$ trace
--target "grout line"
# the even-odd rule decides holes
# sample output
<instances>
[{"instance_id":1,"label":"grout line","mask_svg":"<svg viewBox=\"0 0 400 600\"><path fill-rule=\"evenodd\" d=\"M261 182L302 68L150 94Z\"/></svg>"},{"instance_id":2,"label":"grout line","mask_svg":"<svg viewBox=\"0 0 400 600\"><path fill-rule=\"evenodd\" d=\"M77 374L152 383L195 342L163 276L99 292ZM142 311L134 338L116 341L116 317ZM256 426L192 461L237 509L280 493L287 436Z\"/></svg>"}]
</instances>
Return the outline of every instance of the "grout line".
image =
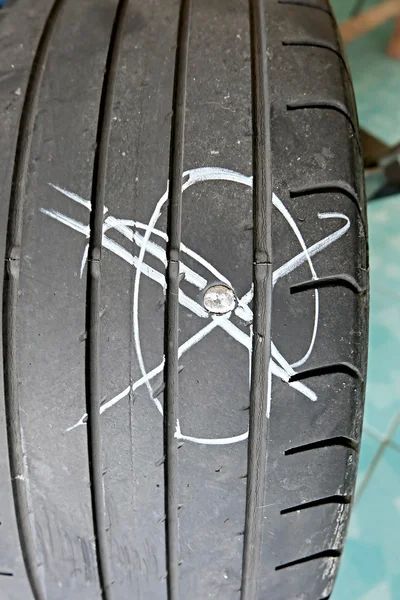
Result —
<instances>
[{"instance_id":1,"label":"grout line","mask_svg":"<svg viewBox=\"0 0 400 600\"><path fill-rule=\"evenodd\" d=\"M373 295L382 298L386 298L384 297L389 296L395 299L399 299L400 297L400 292L394 291L393 289L387 288L380 286L376 286L373 290ZM373 274L372 277L373 279Z\"/></svg>"},{"instance_id":2,"label":"grout line","mask_svg":"<svg viewBox=\"0 0 400 600\"><path fill-rule=\"evenodd\" d=\"M381 438L381 443L370 464L364 477L356 493L355 502L355 506L360 501L361 497L365 490L385 450L388 446L392 447L394 446L396 450L400 451L400 446L394 442L391 439L397 428L400 424L400 411L398 411L393 418L385 435Z\"/></svg>"},{"instance_id":3,"label":"grout line","mask_svg":"<svg viewBox=\"0 0 400 600\"><path fill-rule=\"evenodd\" d=\"M385 435L383 434L373 427L366 424L363 427L363 435L365 434L380 442L384 442L385 440ZM397 451L400 452L400 443L398 443L390 439L387 443L388 446Z\"/></svg>"},{"instance_id":4,"label":"grout line","mask_svg":"<svg viewBox=\"0 0 400 600\"><path fill-rule=\"evenodd\" d=\"M363 427L363 436L366 434L378 441L383 442L385 438L385 435L383 434L378 430L373 427L366 424L364 424Z\"/></svg>"},{"instance_id":5,"label":"grout line","mask_svg":"<svg viewBox=\"0 0 400 600\"><path fill-rule=\"evenodd\" d=\"M400 452L400 444L397 443L392 440L390 440L388 444L389 447L394 450L398 452Z\"/></svg>"}]
</instances>

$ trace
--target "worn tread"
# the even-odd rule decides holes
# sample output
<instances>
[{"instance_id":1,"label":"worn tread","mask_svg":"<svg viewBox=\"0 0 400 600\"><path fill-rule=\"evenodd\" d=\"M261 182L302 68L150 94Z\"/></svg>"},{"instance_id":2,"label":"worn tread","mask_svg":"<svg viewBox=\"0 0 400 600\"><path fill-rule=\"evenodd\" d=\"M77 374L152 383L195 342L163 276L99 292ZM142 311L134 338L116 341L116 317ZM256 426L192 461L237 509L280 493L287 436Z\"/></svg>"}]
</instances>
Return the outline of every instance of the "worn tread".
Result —
<instances>
[{"instance_id":1,"label":"worn tread","mask_svg":"<svg viewBox=\"0 0 400 600\"><path fill-rule=\"evenodd\" d=\"M333 45L323 40L319 39L312 40L305 38L301 38L297 39L289 39L282 41L282 45L286 46L318 48L326 50L335 54L340 60L348 76L349 80L351 80L351 76L347 62L341 52Z\"/></svg>"},{"instance_id":2,"label":"worn tread","mask_svg":"<svg viewBox=\"0 0 400 600\"><path fill-rule=\"evenodd\" d=\"M241 594L241 600L256 600L260 567L261 552L262 512L258 508L263 502L265 486L267 455L268 422L266 417L270 382L269 367L271 348L272 263L272 177L268 159L270 151L270 135L265 22L263 0L249 0L252 83L253 162L253 273L254 293L253 310L252 369L250 395L248 453L248 463L246 485L246 505Z\"/></svg>"},{"instance_id":3,"label":"worn tread","mask_svg":"<svg viewBox=\"0 0 400 600\"><path fill-rule=\"evenodd\" d=\"M76 550L77 521L68 518L68 496L48 517L35 514L42 547L47 548L53 515L67 540L73 540L62 556L47 556L44 562L46 584L55 600L88 584L90 598L124 598L127 593L156 600L198 599L217 593L222 598L283 600L305 596L326 599L338 562L353 495L365 381L365 310L368 300L364 234L366 233L357 128L351 83L334 19L326 2L317 0L250 0L250 38L247 3L161 2L158 12L130 1L114 98L115 71L109 69L123 29L111 24L128 0L121 0L109 8L106 1L99 8L98 35L88 26L88 44L100 59L86 61L97 68L80 98L57 98L69 88L63 86L63 53L55 46L57 59L49 65L41 99L43 112L55 102L54 132L66 134L59 124L70 101L76 114L85 114L86 93L92 106L99 106L99 114L79 121L83 149L82 173L76 155L60 166L59 140L51 140L53 124L41 117L32 152L38 168L30 174L29 212L22 216L27 257L34 257L18 338L25 362L30 341L36 350L47 346L36 340L29 309L52 304L34 244L47 237L46 222L34 221L38 199L54 176L55 184L92 201L92 212L68 201L63 193L43 196L75 223L91 221L86 281L70 266L80 249L53 229L49 249L56 259L41 262L57 274L57 294L60 289L77 303L55 303L55 317L65 307L73 313L87 303L86 334L82 315L76 340L64 339L78 358L70 363L86 385L87 418L59 442L65 457L72 435L88 441L80 468L70 469L69 478L81 476L81 498L88 510L81 518L89 523L83 538L85 571ZM178 364L179 346L200 330L197 315L179 307L178 291L201 305L202 291L193 290L179 272L181 242L230 280L238 299L254 285L253 322L239 323L231 337L218 328ZM121 254L131 252L132 238L143 244L146 264L161 277L144 278L134 318L129 304L136 294L130 269L140 252L136 246L125 263L102 261L103 220L120 216L131 233L124 239L121 229L106 230ZM254 174L252 226L247 224L251 191L235 180L203 180L182 197L182 171L206 167L233 170L247 185ZM274 236L274 264L282 266L310 246L315 273L305 261L275 287L272 306L272 235ZM273 406L267 406L272 319L274 343L294 372L290 378L273 375ZM159 197L168 197L157 224L144 243L143 230ZM300 359L313 328L313 315L317 301L321 320L313 350L302 364ZM316 252L320 241L339 230L341 216L348 219L346 233L323 252ZM60 417L66 426L81 398L80 381ZM303 238L303 243L282 212L271 210L272 178L274 191ZM67 561L75 561L80 574L63 580L63 591L56 590ZM139 311L144 368L134 339ZM61 28L65 40L78 13L71 10ZM146 393L145 385L133 387L152 370L159 369ZM243 439L225 447L225 420L230 430L227 434ZM250 395L248 391L248 355L253 350ZM53 316L44 321L49 339L54 331ZM78 348L86 348L86 374ZM193 256L186 257L194 274L198 266ZM178 439L177 420L182 417L182 439ZM336 310L347 317L335 326ZM132 389L116 407L121 390ZM11 579L12 563L0 575ZM229 375L225 389L217 374ZM294 340L288 331L294 322L297 333ZM329 577L322 581L326 564L330 566ZM35 510L42 500L35 489ZM238 324L239 313L232 315L232 324Z\"/></svg>"},{"instance_id":4,"label":"worn tread","mask_svg":"<svg viewBox=\"0 0 400 600\"><path fill-rule=\"evenodd\" d=\"M316 109L333 110L338 112L346 118L356 136L355 138L358 144L359 144L356 125L349 111L344 103L333 99L325 100L307 98L306 101L300 99L298 100L289 102L287 106L290 111L306 109Z\"/></svg>"},{"instance_id":5,"label":"worn tread","mask_svg":"<svg viewBox=\"0 0 400 600\"><path fill-rule=\"evenodd\" d=\"M115 14L107 56L100 102L95 155L93 170L89 247L88 251L87 306L86 371L88 452L96 552L101 593L103 600L111 600L112 573L109 554L103 477L104 473L100 417L101 395L101 371L100 364L101 342L101 259L109 142L111 130L113 102L119 55L123 32L123 24L129 0L119 0Z\"/></svg>"},{"instance_id":6,"label":"worn tread","mask_svg":"<svg viewBox=\"0 0 400 600\"><path fill-rule=\"evenodd\" d=\"M179 297L180 274L179 270L180 261L182 209L182 186L184 151L186 96L189 42L191 13L191 0L181 0L177 39L171 130L170 164L169 168L167 268L166 275L167 285L165 319L165 363L164 376L165 386L164 397L165 488L167 578L168 600L179 600L179 524L178 441L175 436L179 414Z\"/></svg>"},{"instance_id":7,"label":"worn tread","mask_svg":"<svg viewBox=\"0 0 400 600\"><path fill-rule=\"evenodd\" d=\"M23 444L18 387L19 381L17 351L17 338L18 304L22 235L27 180L31 153L31 149L41 87L51 43L59 16L66 0L56 0L47 18L33 59L20 120L13 172L7 232L3 294L3 349L4 371L4 396L11 480L20 543L26 571L35 600L46 600L46 595L38 568L38 560L28 496L28 474L25 462L25 452Z\"/></svg>"}]
</instances>

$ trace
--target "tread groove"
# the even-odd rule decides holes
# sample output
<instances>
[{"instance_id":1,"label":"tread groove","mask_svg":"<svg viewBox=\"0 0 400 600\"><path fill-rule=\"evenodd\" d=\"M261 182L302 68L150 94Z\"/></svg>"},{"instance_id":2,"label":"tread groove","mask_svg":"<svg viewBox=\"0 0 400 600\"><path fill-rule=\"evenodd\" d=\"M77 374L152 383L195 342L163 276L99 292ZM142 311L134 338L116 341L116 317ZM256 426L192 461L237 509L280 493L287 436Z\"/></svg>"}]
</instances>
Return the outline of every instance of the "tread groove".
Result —
<instances>
[{"instance_id":1,"label":"tread groove","mask_svg":"<svg viewBox=\"0 0 400 600\"><path fill-rule=\"evenodd\" d=\"M351 81L351 76L347 62L339 50L334 46L330 44L323 40L297 39L299 40L283 40L282 45L286 46L309 47L324 49L334 53L339 58L343 65L350 81Z\"/></svg>"},{"instance_id":2,"label":"tread groove","mask_svg":"<svg viewBox=\"0 0 400 600\"><path fill-rule=\"evenodd\" d=\"M307 280L291 286L290 291L291 294L296 294L308 290L320 289L327 287L336 287L341 286L351 290L352 291L357 294L361 294L366 292L366 288L361 286L352 276L345 274L339 274L337 275L327 276L316 279Z\"/></svg>"},{"instance_id":3,"label":"tread groove","mask_svg":"<svg viewBox=\"0 0 400 600\"><path fill-rule=\"evenodd\" d=\"M166 279L167 283L165 316L164 419L164 429L165 465L164 469L165 485L165 514L167 577L168 600L179 600L179 523L178 512L179 508L178 495L179 491L178 454L178 441L175 436L179 413L179 359L178 355L179 343L179 287L180 281L179 264L181 240L182 190L185 126L186 95L191 12L191 0L181 0L177 36L177 44L175 61L174 84L172 104L171 136L169 166L167 266Z\"/></svg>"},{"instance_id":4,"label":"tread groove","mask_svg":"<svg viewBox=\"0 0 400 600\"><path fill-rule=\"evenodd\" d=\"M290 197L295 198L323 193L323 194L336 193L344 194L354 205L359 215L364 233L366 232L366 226L364 216L357 193L351 185L344 181L335 181L329 182L317 185L313 184L296 188L290 188Z\"/></svg>"},{"instance_id":5,"label":"tread groove","mask_svg":"<svg viewBox=\"0 0 400 600\"><path fill-rule=\"evenodd\" d=\"M350 504L352 500L352 495L333 495L330 496L292 506L281 510L279 514L283 515L307 509L324 505L337 503L338 504Z\"/></svg>"},{"instance_id":6,"label":"tread groove","mask_svg":"<svg viewBox=\"0 0 400 600\"><path fill-rule=\"evenodd\" d=\"M332 110L337 112L343 115L349 123L352 129L359 146L359 142L357 133L357 129L352 117L346 106L340 101L328 100L306 100L308 101L297 100L287 104L287 109L290 111L308 109L319 109Z\"/></svg>"},{"instance_id":7,"label":"tread groove","mask_svg":"<svg viewBox=\"0 0 400 600\"><path fill-rule=\"evenodd\" d=\"M340 373L346 374L356 379L362 380L362 376L359 370L355 366L350 363L344 362L337 362L339 363L334 363L312 368L296 373L290 377L290 381L302 381L310 377L323 376L331 374Z\"/></svg>"},{"instance_id":8,"label":"tread groove","mask_svg":"<svg viewBox=\"0 0 400 600\"><path fill-rule=\"evenodd\" d=\"M13 496L20 546L29 583L35 600L45 600L46 596L42 581L38 571L34 527L31 519L27 488L28 476L24 462L24 456L18 387L17 352L17 320L20 267L20 257L26 189L32 143L40 93L51 41L58 19L66 0L55 0L45 22L33 60L20 120L13 171L8 224L7 231L3 299L4 396L10 470Z\"/></svg>"},{"instance_id":9,"label":"tread groove","mask_svg":"<svg viewBox=\"0 0 400 600\"><path fill-rule=\"evenodd\" d=\"M101 340L101 252L107 172L109 138L111 129L113 100L119 53L123 32L123 23L129 0L119 0L116 10L108 50L100 100L92 183L89 248L88 253L88 265L86 311L86 327L87 331L86 346L86 401L88 418L87 423L87 436L93 522L97 563L102 600L110 600L112 596L111 592L112 578L107 537L107 529L103 480L104 474L102 455L101 424L100 416L101 392L100 350Z\"/></svg>"},{"instance_id":10,"label":"tread groove","mask_svg":"<svg viewBox=\"0 0 400 600\"><path fill-rule=\"evenodd\" d=\"M337 437L328 438L321 440L302 445L289 448L285 452L285 456L293 455L305 452L311 450L318 449L335 446L339 446L346 447L353 450L358 453L359 449L359 443L355 440L346 436L335 436Z\"/></svg>"},{"instance_id":11,"label":"tread groove","mask_svg":"<svg viewBox=\"0 0 400 600\"><path fill-rule=\"evenodd\" d=\"M339 558L343 552L341 550L331 549L323 551L286 563L279 565L274 569L277 571L282 570L288 568L323 558Z\"/></svg>"},{"instance_id":12,"label":"tread groove","mask_svg":"<svg viewBox=\"0 0 400 600\"><path fill-rule=\"evenodd\" d=\"M330 15L331 15L331 10L327 7L321 6L312 2L312 0L278 0L278 4L284 4L298 6L302 6L313 9L320 10Z\"/></svg>"},{"instance_id":13,"label":"tread groove","mask_svg":"<svg viewBox=\"0 0 400 600\"><path fill-rule=\"evenodd\" d=\"M252 96L253 161L253 258L254 304L252 369L250 393L248 454L246 489L246 504L241 589L241 600L256 600L260 568L263 514L258 507L264 504L265 483L267 456L268 423L267 415L270 387L269 367L271 350L272 257L271 215L272 211L272 180L269 157L270 153L270 128L266 40L266 30L263 0L249 0L250 42L251 50Z\"/></svg>"},{"instance_id":14,"label":"tread groove","mask_svg":"<svg viewBox=\"0 0 400 600\"><path fill-rule=\"evenodd\" d=\"M302 196L312 195L320 193L341 193L347 196L357 207L359 211L361 211L358 196L352 186L346 182L340 181L333 181L318 185L312 184L297 188L290 188L290 198L296 198Z\"/></svg>"}]
</instances>

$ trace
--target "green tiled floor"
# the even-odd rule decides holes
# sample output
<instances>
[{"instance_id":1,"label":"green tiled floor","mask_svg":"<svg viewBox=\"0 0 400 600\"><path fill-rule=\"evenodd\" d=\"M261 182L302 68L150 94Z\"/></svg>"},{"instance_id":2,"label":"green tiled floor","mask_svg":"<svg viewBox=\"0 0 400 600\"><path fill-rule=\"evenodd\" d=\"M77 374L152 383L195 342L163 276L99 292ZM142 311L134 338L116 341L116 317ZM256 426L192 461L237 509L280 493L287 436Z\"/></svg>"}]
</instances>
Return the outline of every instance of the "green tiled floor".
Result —
<instances>
[{"instance_id":1,"label":"green tiled floor","mask_svg":"<svg viewBox=\"0 0 400 600\"><path fill-rule=\"evenodd\" d=\"M360 461L356 500L340 572L331 600L400 600L400 322L400 195L371 203L368 208L369 220L371 265L371 299L369 367L364 431ZM400 63L385 57L385 49L394 24L388 23L366 36L350 44L347 50L354 81L361 126L390 145L400 141ZM339 21L347 17L353 3L349 0L331 0ZM369 180L368 187L374 187L374 181ZM366 6L376 3L372 0Z\"/></svg>"}]
</instances>

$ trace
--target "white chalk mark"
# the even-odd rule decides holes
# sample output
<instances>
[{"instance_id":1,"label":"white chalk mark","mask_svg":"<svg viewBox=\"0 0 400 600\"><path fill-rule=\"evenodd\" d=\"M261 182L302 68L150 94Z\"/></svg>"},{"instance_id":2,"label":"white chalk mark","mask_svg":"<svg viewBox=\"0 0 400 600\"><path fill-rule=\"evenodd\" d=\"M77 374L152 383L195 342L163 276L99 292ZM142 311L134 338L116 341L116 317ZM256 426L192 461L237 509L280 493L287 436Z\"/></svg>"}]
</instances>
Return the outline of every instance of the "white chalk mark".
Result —
<instances>
[{"instance_id":1,"label":"white chalk mark","mask_svg":"<svg viewBox=\"0 0 400 600\"><path fill-rule=\"evenodd\" d=\"M248 437L248 431L242 434L230 437L222 438L201 438L189 436L182 434L180 428L179 422L178 422L176 431L174 435L176 439L188 441L198 444L209 445L227 445L237 443L246 440Z\"/></svg>"},{"instance_id":2,"label":"white chalk mark","mask_svg":"<svg viewBox=\"0 0 400 600\"><path fill-rule=\"evenodd\" d=\"M80 272L80 278L82 279L88 255L89 248L89 244L87 243L85 246L85 247L82 258Z\"/></svg>"},{"instance_id":3,"label":"white chalk mark","mask_svg":"<svg viewBox=\"0 0 400 600\"><path fill-rule=\"evenodd\" d=\"M213 317L211 322L210 322L180 346L178 350L178 358L181 358L182 355L193 346L196 344L218 326L221 326L221 323L228 320L232 313L227 313L226 315L215 317Z\"/></svg>"},{"instance_id":4,"label":"white chalk mark","mask_svg":"<svg viewBox=\"0 0 400 600\"><path fill-rule=\"evenodd\" d=\"M312 352L314 347L318 329L319 319L319 292L316 288L314 291L314 321L312 335L310 344L308 349L306 353L297 361L291 364L292 368L297 368L303 365L307 361L310 356Z\"/></svg>"},{"instance_id":5,"label":"white chalk mark","mask_svg":"<svg viewBox=\"0 0 400 600\"><path fill-rule=\"evenodd\" d=\"M90 211L91 209L91 202L82 198L82 197L59 186L51 183L49 183L50 186L65 196L80 204L86 208Z\"/></svg>"},{"instance_id":6,"label":"white chalk mark","mask_svg":"<svg viewBox=\"0 0 400 600\"><path fill-rule=\"evenodd\" d=\"M131 390L131 386L128 386L127 388L111 399L100 406L100 415L106 410L124 398L129 394ZM69 432L77 427L86 423L88 416L86 412L78 422L74 425L66 429L65 431Z\"/></svg>"},{"instance_id":7,"label":"white chalk mark","mask_svg":"<svg viewBox=\"0 0 400 600\"><path fill-rule=\"evenodd\" d=\"M272 373L271 364L269 364L268 369L267 390L267 406L266 415L269 420L270 417L271 406L272 398ZM315 401L316 399L316 394L315 396Z\"/></svg>"},{"instance_id":8,"label":"white chalk mark","mask_svg":"<svg viewBox=\"0 0 400 600\"><path fill-rule=\"evenodd\" d=\"M139 321L139 297L140 275L141 277L140 267L143 262L146 250L147 243L150 238L151 232L157 221L161 213L162 208L168 197L168 185L167 190L157 203L149 222L149 226L145 233L142 245L139 252L138 264L139 268L136 269L134 284L133 299L133 330L135 350L137 356L139 367L142 377L146 377L146 370L142 353L140 340ZM150 382L146 379L146 387L151 398L153 398L153 391Z\"/></svg>"},{"instance_id":9,"label":"white chalk mark","mask_svg":"<svg viewBox=\"0 0 400 600\"><path fill-rule=\"evenodd\" d=\"M207 280L203 277L181 262L181 271L184 275L187 282L194 285L201 290L205 288L207 284ZM148 241L147 246L147 252L148 252L160 260L166 268L167 262L166 251L160 246L154 242ZM136 232L134 235L133 239L139 248L141 248L144 242L144 237L140 234Z\"/></svg>"},{"instance_id":10,"label":"white chalk mark","mask_svg":"<svg viewBox=\"0 0 400 600\"><path fill-rule=\"evenodd\" d=\"M272 357L279 360L282 363L280 368L272 359L270 363L270 368L272 373L284 381L290 386L299 391L312 401L318 400L316 394L304 384L300 382L291 382L290 377L296 373L292 368L277 350L272 342L271 351ZM219 326L227 332L232 337L246 348L247 348L250 353L252 352L252 340L251 336L246 334L239 329L235 324L228 320L220 323Z\"/></svg>"},{"instance_id":11,"label":"white chalk mark","mask_svg":"<svg viewBox=\"0 0 400 600\"><path fill-rule=\"evenodd\" d=\"M254 292L254 284L252 284L250 290L240 299L238 299L237 306L234 312L241 319L247 323L252 323L253 317L253 311L249 308L248 304L253 300Z\"/></svg>"},{"instance_id":12,"label":"white chalk mark","mask_svg":"<svg viewBox=\"0 0 400 600\"><path fill-rule=\"evenodd\" d=\"M69 432L81 425L85 425L88 417L87 413L83 413L85 414L72 426L69 427L64 431Z\"/></svg>"},{"instance_id":13,"label":"white chalk mark","mask_svg":"<svg viewBox=\"0 0 400 600\"><path fill-rule=\"evenodd\" d=\"M166 290L165 275L144 262L146 252L160 261L165 268L167 262L166 251L162 246L149 239L155 236L167 242L167 234L155 228L163 206L168 198L168 188L158 202L148 224L109 216L105 219L103 229L103 246L121 258L136 269L133 303L133 324L134 342L141 376L137 381L110 400L101 405L100 412L102 413L140 386L145 385L158 410L162 414L162 406L158 399L153 397L151 382L154 377L163 371L165 361L164 357L157 367L147 373L144 363L141 348L138 316L140 280L142 273ZM281 278L286 276L303 263L308 262L313 280L318 278L310 258L344 235L350 226L350 220L342 213L320 213L317 218L324 219L337 218L346 220L346 225L308 248L297 225L280 199L273 193L273 205L280 211L299 241L302 251L275 271L273 275L273 287ZM179 358L214 329L219 327L248 350L249 362L249 384L251 378L252 328L253 313L249 305L253 298L254 289L252 285L249 291L241 298L237 300L237 305L234 311L237 317L250 326L250 336L245 333L230 321L231 313L220 316L212 316L209 323L178 348ZM319 305L318 290L315 290L315 314L312 338L306 354L298 361L290 365L272 342L271 359L268 371L267 414L269 418L271 406L271 378L272 374L284 381L314 402L318 398L313 391L300 382L293 382L289 380L295 373L294 367L304 364L311 354L316 339L319 317ZM207 167L184 172L183 191L198 182L214 180L232 181L252 188L252 178L226 169L212 168ZM236 436L212 439L183 435L178 421L176 438L201 444L218 445L235 443L248 438L248 431ZM57 211L41 209L43 213L58 221L88 238L90 231L88 226ZM181 243L181 252L192 258L217 279L233 288L229 280L206 260ZM180 272L184 274L186 281L202 291L207 285L208 281L197 272L180 262ZM209 313L198 303L179 290L179 302L191 312L204 319L210 319ZM139 248L139 256L134 255L119 244L104 234L112 230L117 231ZM50 184L55 189L91 211L91 203L79 196L60 187ZM82 259L80 274L81 278L87 260L88 244L86 244ZM78 422L66 431L70 431L85 422L86 414ZM144 230L144 235L139 234L138 230Z\"/></svg>"},{"instance_id":14,"label":"white chalk mark","mask_svg":"<svg viewBox=\"0 0 400 600\"><path fill-rule=\"evenodd\" d=\"M53 209L49 210L42 208L41 207L40 211L45 214L74 230L88 237L90 231L89 225L84 225L84 224L73 219Z\"/></svg>"},{"instance_id":15,"label":"white chalk mark","mask_svg":"<svg viewBox=\"0 0 400 600\"><path fill-rule=\"evenodd\" d=\"M131 386L129 386L119 394L108 401L101 404L100 411L101 414L125 397L130 391L134 391L151 380L157 375L163 371L165 363L165 356L160 364L144 376L139 379ZM178 352L178 358L181 358L181 356L218 326L221 319L229 319L230 313L221 317L217 317L200 330L179 347ZM86 423L87 413L85 413L76 424L65 430L70 431L75 428ZM152 399L161 415L163 415L163 409L161 404L158 399L153 397Z\"/></svg>"},{"instance_id":16,"label":"white chalk mark","mask_svg":"<svg viewBox=\"0 0 400 600\"><path fill-rule=\"evenodd\" d=\"M226 284L230 287L232 286L229 280L208 262L195 252L191 250L182 243L181 246L181 251L189 256L205 268L218 280L218 279Z\"/></svg>"},{"instance_id":17,"label":"white chalk mark","mask_svg":"<svg viewBox=\"0 0 400 600\"><path fill-rule=\"evenodd\" d=\"M67 197L71 199L77 203L80 204L86 208L90 211L91 211L91 202L85 199L84 199L78 195L52 183L49 183L49 185L62 194ZM108 210L107 207L104 207L104 214L106 214Z\"/></svg>"},{"instance_id":18,"label":"white chalk mark","mask_svg":"<svg viewBox=\"0 0 400 600\"><path fill-rule=\"evenodd\" d=\"M113 228L118 231L128 239L136 244L140 249L144 242L144 237L137 232L133 232L131 227L140 228L147 230L148 227L140 223L134 221L130 221L123 223L114 217L108 216L105 222L109 229ZM182 262L181 267L181 272L184 273L186 280L197 287L201 290L207 285L207 280L203 277L184 264ZM148 241L146 251L161 261L165 267L167 263L166 251L160 246L152 241ZM167 241L167 236L161 232L153 228L151 234L161 237Z\"/></svg>"},{"instance_id":19,"label":"white chalk mark","mask_svg":"<svg viewBox=\"0 0 400 600\"><path fill-rule=\"evenodd\" d=\"M141 272L141 267L152 231L161 215L161 211L168 198L168 184L166 191L157 203L152 215L149 221L148 228L145 233L142 245L139 252L138 265L135 276L133 298L133 328L135 349L141 374L145 376L146 372L141 347L139 325L139 292ZM182 193L197 182L216 179L242 182L243 176L230 170L213 168L201 168L183 172L183 180L187 179L182 186ZM146 386L151 399L153 396L153 391L150 383L147 381ZM249 181L248 185L252 185L252 178L244 178ZM213 268L208 262L208 268ZM200 316L198 312L195 313Z\"/></svg>"},{"instance_id":20,"label":"white chalk mark","mask_svg":"<svg viewBox=\"0 0 400 600\"><path fill-rule=\"evenodd\" d=\"M311 258L318 253L329 246L334 242L342 237L346 233L350 226L350 219L345 215L341 213L319 213L318 218L323 219L334 218L338 218L346 220L346 225L324 238L320 240L307 249L307 252L303 251L301 252L273 272L273 285L280 279L290 273L307 260L307 256Z\"/></svg>"},{"instance_id":21,"label":"white chalk mark","mask_svg":"<svg viewBox=\"0 0 400 600\"><path fill-rule=\"evenodd\" d=\"M292 228L302 247L303 251L291 260L284 264L281 268L274 271L273 278L273 287L279 279L287 275L301 264L307 260L314 280L319 279L312 264L311 257L330 245L344 235L350 227L350 220L342 213L322 213L318 214L318 218L322 219L329 218L335 218L344 219L348 222L343 227L307 249L298 227L289 213L280 200L275 196L274 205L278 208ZM319 318L319 294L318 290L314 290L315 302L315 313L313 329L311 341L308 349L303 357L291 365L294 369L305 363L311 355L315 342L317 334Z\"/></svg>"},{"instance_id":22,"label":"white chalk mark","mask_svg":"<svg viewBox=\"0 0 400 600\"><path fill-rule=\"evenodd\" d=\"M237 341L247 349L251 351L252 347L251 337L240 329L233 323L227 320L224 320L218 325L223 329L234 339Z\"/></svg>"},{"instance_id":23,"label":"white chalk mark","mask_svg":"<svg viewBox=\"0 0 400 600\"><path fill-rule=\"evenodd\" d=\"M248 350L248 356L249 374L248 379L249 387L249 391L251 386L252 366L252 355L253 335L253 324L250 325L250 330L251 346Z\"/></svg>"},{"instance_id":24,"label":"white chalk mark","mask_svg":"<svg viewBox=\"0 0 400 600\"><path fill-rule=\"evenodd\" d=\"M307 260L312 276L314 280L318 279L316 272L313 265L303 237L296 223L280 199L273 193L273 203L274 205L284 217L294 233L298 240L302 249L305 253L305 259ZM318 328L319 318L319 294L318 290L314 290L315 305L313 330L311 340L308 349L301 359L300 359L291 366L300 366L306 362L311 354L314 346ZM276 282L272 282L274 287Z\"/></svg>"},{"instance_id":25,"label":"white chalk mark","mask_svg":"<svg viewBox=\"0 0 400 600\"><path fill-rule=\"evenodd\" d=\"M139 271L154 281L160 284L164 291L166 290L166 283L165 276L154 269L145 263L144 262L140 263L140 257L133 256L130 252L126 250L116 242L103 235L103 243L104 247L110 250L117 255L136 268L137 272ZM208 318L208 312L198 303L189 297L181 290L179 290L179 302L193 313L202 318ZM155 256L159 258L162 251L165 255L165 252L160 246L158 251L154 247L157 245L152 242L148 244L152 244L150 253L156 253ZM199 275L196 280L196 286L203 285L203 279ZM208 283L204 280L204 286ZM190 279L190 274L187 275Z\"/></svg>"},{"instance_id":26,"label":"white chalk mark","mask_svg":"<svg viewBox=\"0 0 400 600\"><path fill-rule=\"evenodd\" d=\"M165 276L144 262L139 268L139 260L128 251L116 242L103 235L103 246L121 258L151 279L157 283L165 290L166 286ZM53 210L39 209L45 214L65 225L77 231L86 235L89 226L85 226L84 224ZM190 298L181 290L179 290L179 300L182 305L201 318L208 318L210 314L200 304ZM82 271L82 263L81 265L81 273Z\"/></svg>"},{"instance_id":27,"label":"white chalk mark","mask_svg":"<svg viewBox=\"0 0 400 600\"><path fill-rule=\"evenodd\" d=\"M114 397L105 403L102 403L100 407L100 414L101 414L108 408L112 406L124 398L130 393L131 389L133 390L133 386L128 386L124 390Z\"/></svg>"}]
</instances>

